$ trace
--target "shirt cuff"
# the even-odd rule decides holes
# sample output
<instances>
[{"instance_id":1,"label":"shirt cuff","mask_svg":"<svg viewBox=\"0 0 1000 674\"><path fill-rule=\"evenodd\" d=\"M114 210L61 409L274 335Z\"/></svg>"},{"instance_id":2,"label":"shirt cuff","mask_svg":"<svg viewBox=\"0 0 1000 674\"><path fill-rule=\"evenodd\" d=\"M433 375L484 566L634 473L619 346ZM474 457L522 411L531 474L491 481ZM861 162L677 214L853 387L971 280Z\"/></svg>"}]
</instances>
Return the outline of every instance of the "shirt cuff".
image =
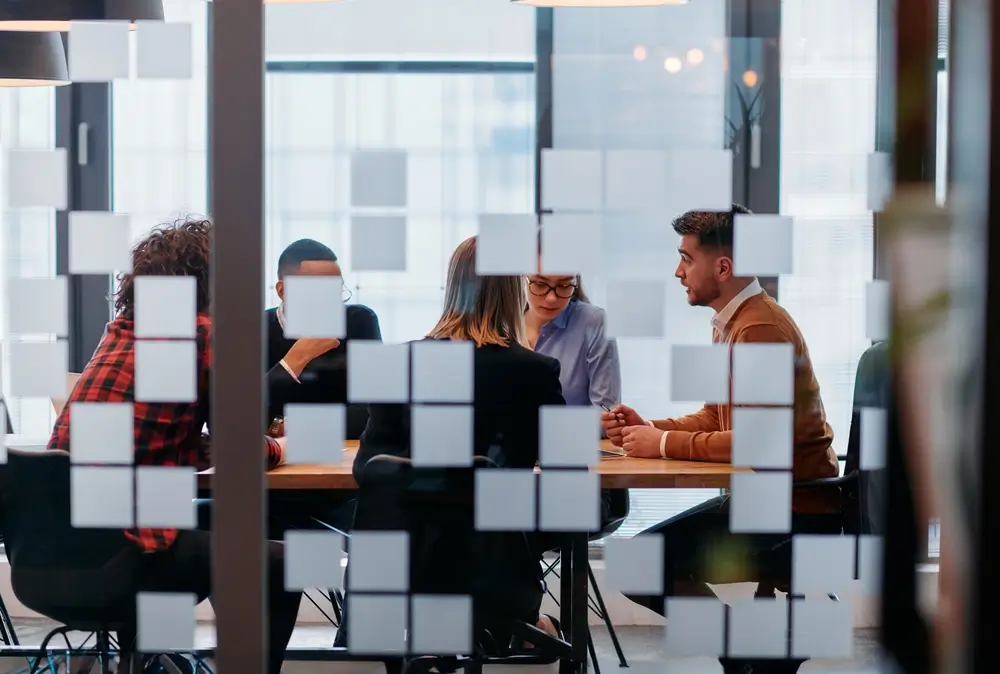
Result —
<instances>
[{"instance_id":1,"label":"shirt cuff","mask_svg":"<svg viewBox=\"0 0 1000 674\"><path fill-rule=\"evenodd\" d=\"M659 451L661 458L668 458L666 455L666 446L667 436L670 431L663 431L660 439L659 446Z\"/></svg>"},{"instance_id":2,"label":"shirt cuff","mask_svg":"<svg viewBox=\"0 0 1000 674\"><path fill-rule=\"evenodd\" d=\"M299 379L295 374L283 358L279 363L293 379L297 383L301 383Z\"/></svg>"}]
</instances>

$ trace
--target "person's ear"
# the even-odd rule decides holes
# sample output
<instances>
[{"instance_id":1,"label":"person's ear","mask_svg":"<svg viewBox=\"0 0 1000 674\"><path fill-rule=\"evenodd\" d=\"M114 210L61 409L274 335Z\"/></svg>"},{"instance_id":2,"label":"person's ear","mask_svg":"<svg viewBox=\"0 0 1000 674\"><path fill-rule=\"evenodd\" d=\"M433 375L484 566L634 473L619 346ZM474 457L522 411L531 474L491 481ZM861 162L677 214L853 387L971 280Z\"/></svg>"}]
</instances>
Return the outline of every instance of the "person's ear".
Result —
<instances>
[{"instance_id":1,"label":"person's ear","mask_svg":"<svg viewBox=\"0 0 1000 674\"><path fill-rule=\"evenodd\" d=\"M279 279L275 286L275 290L280 300L283 301L283 295L284 285L283 280Z\"/></svg>"},{"instance_id":2,"label":"person's ear","mask_svg":"<svg viewBox=\"0 0 1000 674\"><path fill-rule=\"evenodd\" d=\"M720 281L725 281L733 276L734 267L733 260L727 256L722 256L718 258L716 265L717 267L717 273Z\"/></svg>"}]
</instances>

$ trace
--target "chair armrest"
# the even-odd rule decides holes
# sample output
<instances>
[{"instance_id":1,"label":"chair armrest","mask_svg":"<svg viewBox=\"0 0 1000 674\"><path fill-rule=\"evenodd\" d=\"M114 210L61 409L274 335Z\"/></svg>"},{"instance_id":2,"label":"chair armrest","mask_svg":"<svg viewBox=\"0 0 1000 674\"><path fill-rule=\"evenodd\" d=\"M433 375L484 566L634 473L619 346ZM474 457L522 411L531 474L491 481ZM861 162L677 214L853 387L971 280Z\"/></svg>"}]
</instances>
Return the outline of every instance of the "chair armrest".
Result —
<instances>
[{"instance_id":1,"label":"chair armrest","mask_svg":"<svg viewBox=\"0 0 1000 674\"><path fill-rule=\"evenodd\" d=\"M799 481L793 483L793 488L797 489L802 488L813 488L841 486L855 482L858 479L859 471L855 470L840 477L826 478L822 478L813 480Z\"/></svg>"}]
</instances>

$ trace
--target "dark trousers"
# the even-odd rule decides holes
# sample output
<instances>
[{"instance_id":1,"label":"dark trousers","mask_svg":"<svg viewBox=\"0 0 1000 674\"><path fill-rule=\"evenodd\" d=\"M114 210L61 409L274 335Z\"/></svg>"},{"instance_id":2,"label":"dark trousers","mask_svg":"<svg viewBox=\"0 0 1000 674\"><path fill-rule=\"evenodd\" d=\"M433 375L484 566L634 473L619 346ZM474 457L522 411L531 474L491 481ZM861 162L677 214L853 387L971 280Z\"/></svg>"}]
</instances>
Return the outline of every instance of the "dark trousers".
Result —
<instances>
[{"instance_id":1,"label":"dark trousers","mask_svg":"<svg viewBox=\"0 0 1000 674\"><path fill-rule=\"evenodd\" d=\"M212 596L212 544L210 531L182 530L171 547L164 552L138 555L136 580L140 591L194 593L199 602ZM268 618L268 673L280 674L285 652L294 628L301 598L301 592L286 591L284 585L284 544L270 541L267 548Z\"/></svg>"},{"instance_id":2,"label":"dark trousers","mask_svg":"<svg viewBox=\"0 0 1000 674\"><path fill-rule=\"evenodd\" d=\"M792 533L779 534L731 533L729 529L729 496L725 495L709 500L647 529L638 535L660 534L664 541L664 591L662 596L628 596L631 600L666 617L666 597L677 596L679 582L703 587L702 595L713 594L704 584L721 584L764 581L780 581L790 577L792 535L796 533L837 534L841 532L841 518L839 514L822 515L792 514Z\"/></svg>"}]
</instances>

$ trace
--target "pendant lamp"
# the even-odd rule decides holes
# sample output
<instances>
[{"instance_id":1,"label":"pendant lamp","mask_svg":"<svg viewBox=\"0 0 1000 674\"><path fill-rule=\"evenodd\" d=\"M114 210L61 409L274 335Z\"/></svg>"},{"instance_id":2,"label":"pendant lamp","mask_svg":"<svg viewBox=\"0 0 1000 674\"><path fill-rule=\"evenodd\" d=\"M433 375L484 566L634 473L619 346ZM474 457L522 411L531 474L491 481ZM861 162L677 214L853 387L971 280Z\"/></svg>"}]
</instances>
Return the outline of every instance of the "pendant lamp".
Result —
<instances>
[{"instance_id":1,"label":"pendant lamp","mask_svg":"<svg viewBox=\"0 0 1000 674\"><path fill-rule=\"evenodd\" d=\"M689 0L510 0L514 4L537 7L553 8L576 7L610 8L621 7L642 7L686 4Z\"/></svg>"},{"instance_id":2,"label":"pendant lamp","mask_svg":"<svg viewBox=\"0 0 1000 674\"><path fill-rule=\"evenodd\" d=\"M0 0L0 31L30 31L41 32L68 31L70 21L125 21L148 20L162 21L164 17L162 0Z\"/></svg>"},{"instance_id":3,"label":"pendant lamp","mask_svg":"<svg viewBox=\"0 0 1000 674\"><path fill-rule=\"evenodd\" d=\"M66 57L60 33L28 32L0 32L0 87L58 86L68 84L69 80Z\"/></svg>"}]
</instances>

